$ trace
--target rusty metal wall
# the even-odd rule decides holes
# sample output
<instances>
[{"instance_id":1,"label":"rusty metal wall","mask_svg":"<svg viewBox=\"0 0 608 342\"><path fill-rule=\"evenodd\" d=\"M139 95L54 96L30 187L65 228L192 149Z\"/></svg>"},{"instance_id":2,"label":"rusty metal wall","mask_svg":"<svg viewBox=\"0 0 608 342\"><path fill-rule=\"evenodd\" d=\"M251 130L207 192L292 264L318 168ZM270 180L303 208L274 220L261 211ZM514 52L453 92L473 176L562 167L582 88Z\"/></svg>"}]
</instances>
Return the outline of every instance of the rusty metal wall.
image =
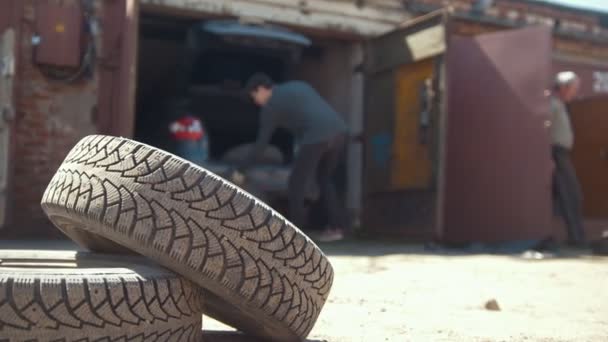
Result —
<instances>
[{"instance_id":1,"label":"rusty metal wall","mask_svg":"<svg viewBox=\"0 0 608 342\"><path fill-rule=\"evenodd\" d=\"M4 31L6 29L15 25L15 13L16 5L15 7L16 1L14 0L6 0L1 2L0 3L0 31Z\"/></svg>"},{"instance_id":2,"label":"rusty metal wall","mask_svg":"<svg viewBox=\"0 0 608 342\"><path fill-rule=\"evenodd\" d=\"M608 172L608 115L606 115L608 108L608 95L591 97L573 102L569 106L575 139L574 147L572 153L572 159L584 196L583 206L586 217L597 219L608 219L608 180L606 176Z\"/></svg>"},{"instance_id":3,"label":"rusty metal wall","mask_svg":"<svg viewBox=\"0 0 608 342\"><path fill-rule=\"evenodd\" d=\"M138 44L139 2L135 0L116 0L105 2L102 24L104 31L99 62L99 89L98 128L101 133L119 136L132 137L134 133L135 117L135 96Z\"/></svg>"}]
</instances>

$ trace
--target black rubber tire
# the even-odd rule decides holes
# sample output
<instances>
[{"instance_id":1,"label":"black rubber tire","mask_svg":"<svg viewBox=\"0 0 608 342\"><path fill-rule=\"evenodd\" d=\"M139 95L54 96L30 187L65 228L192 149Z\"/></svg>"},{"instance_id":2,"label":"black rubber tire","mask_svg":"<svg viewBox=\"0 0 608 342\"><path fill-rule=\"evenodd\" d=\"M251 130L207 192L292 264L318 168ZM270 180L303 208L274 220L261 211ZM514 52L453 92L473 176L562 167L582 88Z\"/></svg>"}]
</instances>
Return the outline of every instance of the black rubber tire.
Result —
<instances>
[{"instance_id":1,"label":"black rubber tire","mask_svg":"<svg viewBox=\"0 0 608 342\"><path fill-rule=\"evenodd\" d=\"M87 253L0 250L0 341L10 342L25 341L78 341L82 342L95 341L175 341L200 342L202 337L202 291L194 284L169 271L149 263L142 257L116 258L112 256Z\"/></svg>"},{"instance_id":2,"label":"black rubber tire","mask_svg":"<svg viewBox=\"0 0 608 342\"><path fill-rule=\"evenodd\" d=\"M70 237L85 234L90 244L96 235L133 250L184 276L209 290L205 297L205 313L251 335L278 341L294 341L304 339L312 328L328 296L333 280L333 270L325 255L307 236L269 207L232 184L202 168L161 150L128 139L102 136L91 136L85 138L74 147L48 186L42 201L42 207L51 220Z\"/></svg>"}]
</instances>

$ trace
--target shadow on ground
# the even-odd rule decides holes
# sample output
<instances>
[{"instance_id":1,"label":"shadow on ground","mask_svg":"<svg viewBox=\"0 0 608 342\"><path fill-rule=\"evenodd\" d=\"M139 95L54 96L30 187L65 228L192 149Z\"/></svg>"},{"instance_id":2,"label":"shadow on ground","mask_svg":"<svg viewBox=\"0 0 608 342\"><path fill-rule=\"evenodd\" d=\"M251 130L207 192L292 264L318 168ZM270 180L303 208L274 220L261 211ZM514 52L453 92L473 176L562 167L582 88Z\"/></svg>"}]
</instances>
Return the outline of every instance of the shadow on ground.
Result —
<instances>
[{"instance_id":1,"label":"shadow on ground","mask_svg":"<svg viewBox=\"0 0 608 342\"><path fill-rule=\"evenodd\" d=\"M432 243L418 243L414 244L392 240L347 239L342 241L329 243L317 243L327 256L344 256L377 257L395 255L411 255L456 256L460 257L465 256L491 255L510 256L520 258L539 260L550 260L568 258L580 258L593 257L591 250L587 248L574 248L563 246L555 246L549 250L534 253L537 241L518 241L495 244L486 244L476 243L459 246L444 246Z\"/></svg>"},{"instance_id":2,"label":"shadow on ground","mask_svg":"<svg viewBox=\"0 0 608 342\"><path fill-rule=\"evenodd\" d=\"M206 342L265 342L265 341L243 334L239 332L229 331L203 331L203 340ZM328 342L325 340L307 340L304 342Z\"/></svg>"},{"instance_id":3,"label":"shadow on ground","mask_svg":"<svg viewBox=\"0 0 608 342\"><path fill-rule=\"evenodd\" d=\"M540 253L531 252L536 242L530 241L520 241L498 244L471 244L464 246L443 246L431 243L410 243L393 239L350 238L342 241L327 243L317 243L327 256L380 257L394 255L421 255L455 257L486 255L498 255L537 260L550 260L594 257L590 249L563 247L557 247L551 250ZM70 240L64 239L57 240L0 240L0 249L61 250L84 250Z\"/></svg>"}]
</instances>

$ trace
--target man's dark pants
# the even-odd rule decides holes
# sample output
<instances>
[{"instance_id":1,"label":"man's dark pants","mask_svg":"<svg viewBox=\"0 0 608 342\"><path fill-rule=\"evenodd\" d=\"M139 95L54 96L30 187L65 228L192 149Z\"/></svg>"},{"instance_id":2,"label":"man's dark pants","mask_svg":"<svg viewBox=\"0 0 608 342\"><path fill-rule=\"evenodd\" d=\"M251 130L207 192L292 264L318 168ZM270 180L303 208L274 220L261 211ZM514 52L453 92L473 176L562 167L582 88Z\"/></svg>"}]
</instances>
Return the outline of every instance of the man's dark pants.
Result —
<instances>
[{"instance_id":1,"label":"man's dark pants","mask_svg":"<svg viewBox=\"0 0 608 342\"><path fill-rule=\"evenodd\" d=\"M346 222L345 211L342 206L338 197L335 185L333 182L332 177L340 161L346 142L346 134L340 134L328 140L320 143L301 145L293 165L289 181L289 213L291 221L301 228L306 222L306 215L304 206L306 190L316 178L320 189L321 196L324 206L327 211L330 227L337 228L346 229Z\"/></svg>"},{"instance_id":2,"label":"man's dark pants","mask_svg":"<svg viewBox=\"0 0 608 342\"><path fill-rule=\"evenodd\" d=\"M585 237L583 225L582 202L582 191L573 166L570 156L570 151L563 147L554 145L552 148L552 154L555 165L553 180L554 195L563 217L567 226L570 241L576 243L584 242Z\"/></svg>"}]
</instances>

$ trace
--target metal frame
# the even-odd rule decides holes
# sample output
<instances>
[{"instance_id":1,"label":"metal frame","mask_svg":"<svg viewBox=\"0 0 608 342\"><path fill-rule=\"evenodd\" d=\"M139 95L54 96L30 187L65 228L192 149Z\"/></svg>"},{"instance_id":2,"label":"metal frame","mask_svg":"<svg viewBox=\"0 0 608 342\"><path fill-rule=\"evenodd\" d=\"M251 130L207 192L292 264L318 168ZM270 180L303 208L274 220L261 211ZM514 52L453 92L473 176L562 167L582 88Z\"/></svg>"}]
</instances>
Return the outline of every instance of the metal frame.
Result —
<instances>
[{"instance_id":1,"label":"metal frame","mask_svg":"<svg viewBox=\"0 0 608 342\"><path fill-rule=\"evenodd\" d=\"M23 14L23 2L18 0L5 0L0 7L0 11L4 11L4 16L0 16L0 34L7 28L13 28L15 33L14 38L15 45L14 50L14 67L15 73L13 77L13 101L16 102L19 95L19 66L22 55L20 47L21 33L21 29L20 25ZM12 224L13 220L12 210L14 201L13 182L14 170L9 163L7 170L6 208L6 213L4 225L0 225L0 231L4 230ZM15 134L11 134L8 151L8 160L12 162L16 143L16 138ZM16 109L13 115L13 119L10 123L9 130L14 131L14 119L17 114Z\"/></svg>"},{"instance_id":2,"label":"metal frame","mask_svg":"<svg viewBox=\"0 0 608 342\"><path fill-rule=\"evenodd\" d=\"M134 133L135 115L135 99L137 64L138 44L139 0L116 0L105 2L103 23L104 31L102 54L100 63L99 96L99 114L97 122L98 129L101 133L127 137L131 137Z\"/></svg>"}]
</instances>

